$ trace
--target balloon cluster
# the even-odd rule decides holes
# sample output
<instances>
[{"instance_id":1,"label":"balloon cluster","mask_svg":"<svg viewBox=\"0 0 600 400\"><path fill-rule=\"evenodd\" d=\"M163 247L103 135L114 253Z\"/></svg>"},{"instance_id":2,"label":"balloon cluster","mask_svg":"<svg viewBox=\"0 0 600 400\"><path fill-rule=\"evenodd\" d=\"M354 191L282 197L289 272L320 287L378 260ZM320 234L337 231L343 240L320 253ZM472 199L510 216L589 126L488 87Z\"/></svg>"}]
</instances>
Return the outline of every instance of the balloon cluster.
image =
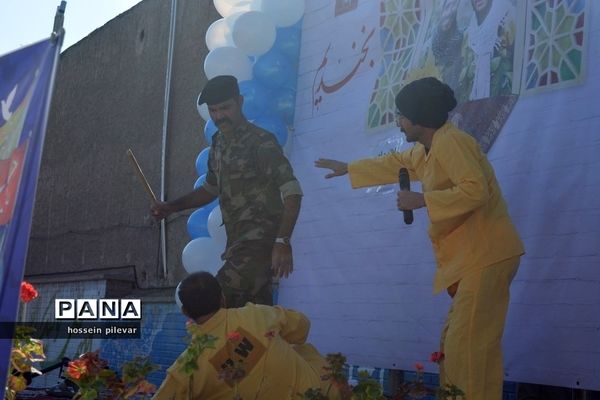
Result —
<instances>
[{"instance_id":1,"label":"balloon cluster","mask_svg":"<svg viewBox=\"0 0 600 400\"><path fill-rule=\"evenodd\" d=\"M281 145L285 146L288 140L288 127L293 124L295 106L297 75L300 49L301 19L304 13L304 0L213 0L215 7L223 18L212 23L206 32L206 42L209 52L204 62L204 70L208 79L221 75L234 75L238 80L241 93L244 97L243 111L245 116L255 124L273 132ZM198 106L199 113L206 122L204 129L205 140L210 144L217 128L210 119L207 105Z\"/></svg>"},{"instance_id":2,"label":"balloon cluster","mask_svg":"<svg viewBox=\"0 0 600 400\"><path fill-rule=\"evenodd\" d=\"M221 75L234 75L238 80L241 94L244 98L243 113L253 123L273 133L282 147L289 150L289 127L293 124L300 48L301 20L304 13L305 0L213 0L216 9L222 17L210 25L206 33L206 42L209 52L204 62L204 71L208 79ZM193 212L188 219L187 228L191 240L183 250L182 261L188 273L203 270L216 274L222 264L220 257L225 248L227 240L218 200ZM209 148L205 148L199 154L196 161L196 169L199 177L193 188L199 188L206 178ZM209 145L218 129L210 118L207 106L203 103L197 110L205 121L204 136Z\"/></svg>"}]
</instances>

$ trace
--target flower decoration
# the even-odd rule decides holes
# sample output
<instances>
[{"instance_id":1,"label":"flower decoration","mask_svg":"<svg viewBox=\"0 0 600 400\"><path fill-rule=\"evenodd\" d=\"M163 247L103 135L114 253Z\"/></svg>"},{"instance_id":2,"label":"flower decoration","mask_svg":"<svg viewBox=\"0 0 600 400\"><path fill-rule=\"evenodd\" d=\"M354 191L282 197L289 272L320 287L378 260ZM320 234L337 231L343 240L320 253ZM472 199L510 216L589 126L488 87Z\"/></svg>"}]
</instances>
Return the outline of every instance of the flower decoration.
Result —
<instances>
[{"instance_id":1,"label":"flower decoration","mask_svg":"<svg viewBox=\"0 0 600 400\"><path fill-rule=\"evenodd\" d=\"M30 374L41 375L40 371L34 367L34 363L45 360L44 350L42 341L31 338L35 332L35 328L19 325L15 327L10 358L9 373L5 386L5 399L13 400L17 398L17 393L26 389L28 384L25 375ZM38 297L38 292L33 285L27 282L22 282L20 289L20 298L23 303L22 306L24 311L27 303Z\"/></svg>"},{"instance_id":2,"label":"flower decoration","mask_svg":"<svg viewBox=\"0 0 600 400\"><path fill-rule=\"evenodd\" d=\"M229 341L237 341L241 340L241 335L240 333L236 331L233 331L226 334L226 339Z\"/></svg>"},{"instance_id":3,"label":"flower decoration","mask_svg":"<svg viewBox=\"0 0 600 400\"><path fill-rule=\"evenodd\" d=\"M445 356L443 352L442 352L436 351L438 352L433 352L430 357L430 361L436 363L440 363L444 360Z\"/></svg>"},{"instance_id":4,"label":"flower decoration","mask_svg":"<svg viewBox=\"0 0 600 400\"><path fill-rule=\"evenodd\" d=\"M303 393L298 393L299 398L303 400L324 400L329 399L330 392L333 387L340 393L335 395L343 400L382 400L386 399L380 382L372 377L367 371L359 371L358 382L354 387L348 383L346 358L342 353L327 354L326 359L328 366L324 367L326 373L321 376L321 381L330 382L328 389L316 388L311 388ZM440 400L456 400L465 398L462 390L450 382L443 384L437 388L433 388L426 385L424 377L424 364L417 361L414 365L416 372L415 380L406 381L400 384L393 398L395 400L403 400L430 399L434 398ZM438 363L444 359L444 352L433 352L430 357L430 361Z\"/></svg>"},{"instance_id":5,"label":"flower decoration","mask_svg":"<svg viewBox=\"0 0 600 400\"><path fill-rule=\"evenodd\" d=\"M276 332L272 330L271 330L267 332L266 332L264 336L269 339L271 339L275 337L276 336Z\"/></svg>"},{"instance_id":6,"label":"flower decoration","mask_svg":"<svg viewBox=\"0 0 600 400\"><path fill-rule=\"evenodd\" d=\"M155 393L157 389L156 385L152 384L145 380L139 384L137 388L136 394L141 394L145 395L147 394L149 395Z\"/></svg>"},{"instance_id":7,"label":"flower decoration","mask_svg":"<svg viewBox=\"0 0 600 400\"><path fill-rule=\"evenodd\" d=\"M8 386L9 390L16 392L19 392L25 390L27 386L27 382L25 378L21 375L17 376L11 374L8 378Z\"/></svg>"},{"instance_id":8,"label":"flower decoration","mask_svg":"<svg viewBox=\"0 0 600 400\"><path fill-rule=\"evenodd\" d=\"M158 369L157 365L151 363L148 357L137 357L123 364L122 372L122 378L118 378L115 372L108 368L108 364L105 360L101 359L98 351L85 353L77 359L69 362L67 369L67 377L80 388L74 398L84 400L90 400L99 398L101 394L110 394L110 398L127 399L133 396L144 398L156 391L156 387L145 379L146 375Z\"/></svg>"},{"instance_id":9,"label":"flower decoration","mask_svg":"<svg viewBox=\"0 0 600 400\"><path fill-rule=\"evenodd\" d=\"M188 346L185 352L178 358L178 362L182 371L187 374L191 374L198 369L197 358L207 349L214 349L218 338L212 335L206 334L201 330L201 326L192 321L188 321L186 327L188 334Z\"/></svg>"},{"instance_id":10,"label":"flower decoration","mask_svg":"<svg viewBox=\"0 0 600 400\"><path fill-rule=\"evenodd\" d=\"M68 375L73 378L76 379L81 379L83 375L84 377L88 371L86 363L84 360L74 360L68 364L67 371Z\"/></svg>"},{"instance_id":11,"label":"flower decoration","mask_svg":"<svg viewBox=\"0 0 600 400\"><path fill-rule=\"evenodd\" d=\"M20 295L21 300L25 303L27 303L33 300L38 297L39 294L35 287L30 283L25 281L21 282Z\"/></svg>"}]
</instances>

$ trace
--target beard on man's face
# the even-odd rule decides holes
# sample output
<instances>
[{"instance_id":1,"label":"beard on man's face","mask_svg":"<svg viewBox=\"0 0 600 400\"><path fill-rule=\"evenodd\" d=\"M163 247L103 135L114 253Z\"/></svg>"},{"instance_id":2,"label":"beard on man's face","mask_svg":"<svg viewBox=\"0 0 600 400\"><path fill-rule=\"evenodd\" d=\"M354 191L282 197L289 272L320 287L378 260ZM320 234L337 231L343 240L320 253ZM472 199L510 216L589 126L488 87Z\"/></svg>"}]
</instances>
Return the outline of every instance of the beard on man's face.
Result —
<instances>
[{"instance_id":1,"label":"beard on man's face","mask_svg":"<svg viewBox=\"0 0 600 400\"><path fill-rule=\"evenodd\" d=\"M227 123L232 124L232 122L229 118L225 117L226 118L222 118L216 121L215 120L215 125L218 126L222 125L223 123Z\"/></svg>"}]
</instances>

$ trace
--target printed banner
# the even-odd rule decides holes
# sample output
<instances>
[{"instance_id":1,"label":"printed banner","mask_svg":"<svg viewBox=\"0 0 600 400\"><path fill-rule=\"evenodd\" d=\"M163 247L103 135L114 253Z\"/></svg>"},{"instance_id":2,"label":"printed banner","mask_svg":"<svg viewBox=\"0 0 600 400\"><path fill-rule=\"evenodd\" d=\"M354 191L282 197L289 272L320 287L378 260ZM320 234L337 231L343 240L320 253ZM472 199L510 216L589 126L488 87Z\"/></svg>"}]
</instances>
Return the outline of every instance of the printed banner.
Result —
<instances>
[{"instance_id":1,"label":"printed banner","mask_svg":"<svg viewBox=\"0 0 600 400\"><path fill-rule=\"evenodd\" d=\"M301 310L312 320L310 341L323 353L343 352L354 365L412 370L415 362L422 362L428 372L437 372L437 365L427 361L430 354L439 350L439 340L451 299L446 295L432 296L432 280L437 267L427 233L430 218L425 207L414 211L414 223L406 226L396 204L397 184L353 191L347 177L324 179L328 171L314 168L314 161L321 158L351 161L411 149L395 123L395 96L406 83L425 76L435 76L451 85L460 102L449 118L476 139L492 164L511 215L527 249L513 284L504 340L505 380L600 390L599 282L600 158L600 114L596 97L600 89L600 66L598 53L600 2L589 0L306 0L295 118L293 165L305 195L293 238L295 271L290 279L280 281L279 304ZM418 183L410 189L421 192Z\"/></svg>"},{"instance_id":2,"label":"printed banner","mask_svg":"<svg viewBox=\"0 0 600 400\"><path fill-rule=\"evenodd\" d=\"M0 58L0 104L1 108L0 121L0 323L11 323L16 321L19 302L20 286L23 276L32 217L32 213L50 102L52 82L60 47L49 39L8 54ZM4 390L5 374L9 360L12 341L4 335L0 341L0 393Z\"/></svg>"}]
</instances>

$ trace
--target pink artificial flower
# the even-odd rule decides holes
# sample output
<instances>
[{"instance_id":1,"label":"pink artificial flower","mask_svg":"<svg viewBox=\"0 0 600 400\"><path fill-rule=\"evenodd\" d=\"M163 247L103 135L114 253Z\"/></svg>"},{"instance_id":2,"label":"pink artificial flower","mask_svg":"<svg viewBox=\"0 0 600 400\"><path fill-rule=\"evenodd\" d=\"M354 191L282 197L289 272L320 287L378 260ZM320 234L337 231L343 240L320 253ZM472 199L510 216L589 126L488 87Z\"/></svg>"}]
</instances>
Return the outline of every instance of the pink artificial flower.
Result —
<instances>
[{"instance_id":1,"label":"pink artificial flower","mask_svg":"<svg viewBox=\"0 0 600 400\"><path fill-rule=\"evenodd\" d=\"M424 369L424 365L422 363L418 362L416 363L415 364L415 368L417 371L418 372L422 372Z\"/></svg>"},{"instance_id":2,"label":"pink artificial flower","mask_svg":"<svg viewBox=\"0 0 600 400\"><path fill-rule=\"evenodd\" d=\"M433 352L430 357L430 361L435 363L439 363L443 361L445 356L443 352Z\"/></svg>"},{"instance_id":3,"label":"pink artificial flower","mask_svg":"<svg viewBox=\"0 0 600 400\"><path fill-rule=\"evenodd\" d=\"M266 332L264 336L269 339L271 339L275 337L276 335L275 331L271 330L267 332Z\"/></svg>"},{"instance_id":4,"label":"pink artificial flower","mask_svg":"<svg viewBox=\"0 0 600 400\"><path fill-rule=\"evenodd\" d=\"M155 385L145 380L144 380L138 384L137 389L137 393L140 394L153 394L156 392L157 388Z\"/></svg>"}]
</instances>

